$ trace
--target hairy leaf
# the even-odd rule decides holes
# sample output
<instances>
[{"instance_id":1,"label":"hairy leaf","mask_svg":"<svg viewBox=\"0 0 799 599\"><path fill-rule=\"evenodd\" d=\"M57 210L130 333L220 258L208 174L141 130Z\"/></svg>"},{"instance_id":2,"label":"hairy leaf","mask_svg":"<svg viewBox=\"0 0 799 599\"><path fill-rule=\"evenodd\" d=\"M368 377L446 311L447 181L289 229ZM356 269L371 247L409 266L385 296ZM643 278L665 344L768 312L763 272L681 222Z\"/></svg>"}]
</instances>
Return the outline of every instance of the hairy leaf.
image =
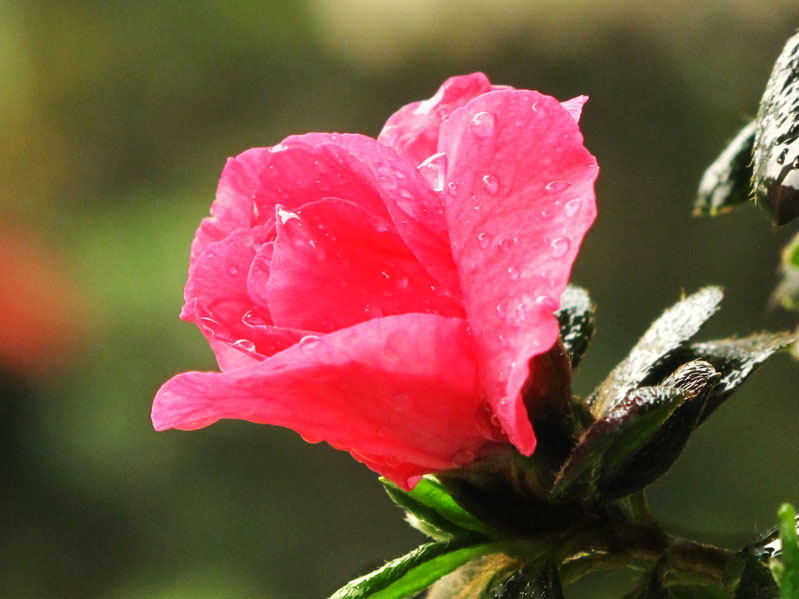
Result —
<instances>
[{"instance_id":1,"label":"hairy leaf","mask_svg":"<svg viewBox=\"0 0 799 599\"><path fill-rule=\"evenodd\" d=\"M593 335L595 326L595 307L591 302L586 290L577 286L569 285L564 292L561 298L561 307L556 313L560 326L560 333L561 339L570 357L572 368L576 368L580 362L586 350Z\"/></svg>"},{"instance_id":2,"label":"hairy leaf","mask_svg":"<svg viewBox=\"0 0 799 599\"><path fill-rule=\"evenodd\" d=\"M463 537L458 539L428 543L417 548L404 556L389 562L377 570L353 581L338 590L330 599L404 599L425 588L440 578L466 563L481 556L503 552L509 544L500 542L485 543L482 537Z\"/></svg>"},{"instance_id":3,"label":"hairy leaf","mask_svg":"<svg viewBox=\"0 0 799 599\"><path fill-rule=\"evenodd\" d=\"M473 516L459 505L439 481L432 476L428 475L423 477L410 492L404 491L387 479L380 479L390 497L395 503L420 520L434 527L432 533L436 529L444 533L455 535L467 532L479 533L494 538L498 533L488 525Z\"/></svg>"},{"instance_id":4,"label":"hairy leaf","mask_svg":"<svg viewBox=\"0 0 799 599\"><path fill-rule=\"evenodd\" d=\"M620 467L655 435L681 403L690 397L690 392L674 387L659 386L639 388L628 392L626 396L593 424L589 428L581 438L569 459L565 464L556 479L551 495L554 501L567 501L582 497L593 497L603 479L617 474Z\"/></svg>"},{"instance_id":5,"label":"hairy leaf","mask_svg":"<svg viewBox=\"0 0 799 599\"><path fill-rule=\"evenodd\" d=\"M756 203L764 207L778 225L786 224L799 216L799 32L788 40L774 66L763 95L758 112L753 154L754 158L754 181Z\"/></svg>"},{"instance_id":6,"label":"hairy leaf","mask_svg":"<svg viewBox=\"0 0 799 599\"><path fill-rule=\"evenodd\" d=\"M593 413L597 418L610 409L631 390L641 385L659 362L676 350L697 333L706 320L717 310L722 297L722 290L717 287L707 287L684 299L665 311L663 315L654 322L628 355L611 373L588 399Z\"/></svg>"},{"instance_id":7,"label":"hairy leaf","mask_svg":"<svg viewBox=\"0 0 799 599\"><path fill-rule=\"evenodd\" d=\"M487 599L563 599L564 595L556 565L551 561L544 564L534 563L511 575L497 587L488 594Z\"/></svg>"},{"instance_id":8,"label":"hairy leaf","mask_svg":"<svg viewBox=\"0 0 799 599\"><path fill-rule=\"evenodd\" d=\"M704 173L700 183L694 207L694 215L713 216L726 212L747 201L750 197L752 172L752 154L755 132L755 124L753 120L741 130Z\"/></svg>"},{"instance_id":9,"label":"hairy leaf","mask_svg":"<svg viewBox=\"0 0 799 599\"><path fill-rule=\"evenodd\" d=\"M725 569L724 582L733 599L779 599L779 590L769 570L766 560L767 553L752 547L747 547L730 558Z\"/></svg>"},{"instance_id":10,"label":"hairy leaf","mask_svg":"<svg viewBox=\"0 0 799 599\"><path fill-rule=\"evenodd\" d=\"M773 556L770 563L771 571L781 591L782 599L799 599L799 541L797 537L797 520L794 508L789 504L783 504L778 511L779 525L780 548Z\"/></svg>"}]
</instances>

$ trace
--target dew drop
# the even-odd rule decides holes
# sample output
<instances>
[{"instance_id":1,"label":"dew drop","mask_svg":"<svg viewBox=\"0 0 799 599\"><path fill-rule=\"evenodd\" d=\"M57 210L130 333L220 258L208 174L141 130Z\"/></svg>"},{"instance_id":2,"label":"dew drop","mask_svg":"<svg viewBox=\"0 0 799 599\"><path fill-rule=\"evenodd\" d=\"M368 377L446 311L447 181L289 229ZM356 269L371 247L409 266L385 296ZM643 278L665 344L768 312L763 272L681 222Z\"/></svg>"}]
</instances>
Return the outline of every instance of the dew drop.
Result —
<instances>
[{"instance_id":1,"label":"dew drop","mask_svg":"<svg viewBox=\"0 0 799 599\"><path fill-rule=\"evenodd\" d=\"M550 243L552 256L556 258L562 257L568 252L570 245L569 240L564 237L554 238Z\"/></svg>"},{"instance_id":2,"label":"dew drop","mask_svg":"<svg viewBox=\"0 0 799 599\"><path fill-rule=\"evenodd\" d=\"M430 185L434 191L438 192L443 190L447 164L447 158L445 153L439 152L431 156L424 161L417 167L419 171L425 179Z\"/></svg>"},{"instance_id":3,"label":"dew drop","mask_svg":"<svg viewBox=\"0 0 799 599\"><path fill-rule=\"evenodd\" d=\"M550 193L556 193L564 190L572 184L570 182L561 180L550 181L545 187L545 190Z\"/></svg>"},{"instance_id":4,"label":"dew drop","mask_svg":"<svg viewBox=\"0 0 799 599\"><path fill-rule=\"evenodd\" d=\"M497 178L493 175L488 174L482 177L482 181L483 187L489 195L494 195L498 192L499 188L499 182Z\"/></svg>"},{"instance_id":5,"label":"dew drop","mask_svg":"<svg viewBox=\"0 0 799 599\"><path fill-rule=\"evenodd\" d=\"M545 307L549 311L555 311L557 307L556 303L550 296L546 295L539 295L535 301Z\"/></svg>"},{"instance_id":6,"label":"dew drop","mask_svg":"<svg viewBox=\"0 0 799 599\"><path fill-rule=\"evenodd\" d=\"M509 251L511 243L513 243L511 241L505 238L503 238L498 242L498 246L501 252L505 253Z\"/></svg>"},{"instance_id":7,"label":"dew drop","mask_svg":"<svg viewBox=\"0 0 799 599\"><path fill-rule=\"evenodd\" d=\"M483 232L478 235L478 243L480 247L484 249L488 247L490 243L490 239L487 233Z\"/></svg>"},{"instance_id":8,"label":"dew drop","mask_svg":"<svg viewBox=\"0 0 799 599\"><path fill-rule=\"evenodd\" d=\"M499 303L496 307L496 311L499 319L504 320L506 315L504 307L500 304Z\"/></svg>"},{"instance_id":9,"label":"dew drop","mask_svg":"<svg viewBox=\"0 0 799 599\"><path fill-rule=\"evenodd\" d=\"M515 267L511 266L507 269L508 277L512 280L517 280L519 276L519 272Z\"/></svg>"},{"instance_id":10,"label":"dew drop","mask_svg":"<svg viewBox=\"0 0 799 599\"><path fill-rule=\"evenodd\" d=\"M544 206L541 210L540 214L543 219L547 220L551 219L554 214L554 210L552 206Z\"/></svg>"},{"instance_id":11,"label":"dew drop","mask_svg":"<svg viewBox=\"0 0 799 599\"><path fill-rule=\"evenodd\" d=\"M526 308L523 304L519 304L517 307L517 317L519 322L523 322L525 321L527 316L526 312Z\"/></svg>"},{"instance_id":12,"label":"dew drop","mask_svg":"<svg viewBox=\"0 0 799 599\"><path fill-rule=\"evenodd\" d=\"M255 351L255 344L251 340L243 339L237 339L232 345L242 349L250 352Z\"/></svg>"},{"instance_id":13,"label":"dew drop","mask_svg":"<svg viewBox=\"0 0 799 599\"><path fill-rule=\"evenodd\" d=\"M455 181L450 181L447 185L448 193L454 197L457 193L457 185Z\"/></svg>"},{"instance_id":14,"label":"dew drop","mask_svg":"<svg viewBox=\"0 0 799 599\"><path fill-rule=\"evenodd\" d=\"M500 344L502 348L506 349L510 346L509 343L502 333L498 337Z\"/></svg>"},{"instance_id":15,"label":"dew drop","mask_svg":"<svg viewBox=\"0 0 799 599\"><path fill-rule=\"evenodd\" d=\"M245 325L256 326L263 326L267 324L266 320L260 315L257 308L253 308L245 313L242 317L242 320Z\"/></svg>"},{"instance_id":16,"label":"dew drop","mask_svg":"<svg viewBox=\"0 0 799 599\"><path fill-rule=\"evenodd\" d=\"M495 123L495 118L493 114L489 112L478 112L473 117L470 124L472 133L479 139L485 139L493 134Z\"/></svg>"},{"instance_id":17,"label":"dew drop","mask_svg":"<svg viewBox=\"0 0 799 599\"><path fill-rule=\"evenodd\" d=\"M564 207L564 212L567 217L571 217L575 215L579 210L581 206L581 199L573 199L566 203Z\"/></svg>"},{"instance_id":18,"label":"dew drop","mask_svg":"<svg viewBox=\"0 0 799 599\"><path fill-rule=\"evenodd\" d=\"M236 276L238 274L239 270L236 266L230 266L228 269L228 273L232 276Z\"/></svg>"},{"instance_id":19,"label":"dew drop","mask_svg":"<svg viewBox=\"0 0 799 599\"><path fill-rule=\"evenodd\" d=\"M301 350L311 350L315 347L319 345L319 337L315 335L306 335L300 339L298 344Z\"/></svg>"}]
</instances>

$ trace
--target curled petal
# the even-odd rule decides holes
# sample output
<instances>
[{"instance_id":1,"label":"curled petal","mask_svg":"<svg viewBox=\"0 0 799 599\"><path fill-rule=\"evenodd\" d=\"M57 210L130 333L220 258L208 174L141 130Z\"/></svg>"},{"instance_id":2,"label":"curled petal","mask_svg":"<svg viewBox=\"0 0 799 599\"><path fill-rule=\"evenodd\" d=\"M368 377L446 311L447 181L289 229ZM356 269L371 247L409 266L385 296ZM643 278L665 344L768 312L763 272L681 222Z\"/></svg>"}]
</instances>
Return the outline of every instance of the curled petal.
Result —
<instances>
[{"instance_id":1,"label":"curled petal","mask_svg":"<svg viewBox=\"0 0 799 599\"><path fill-rule=\"evenodd\" d=\"M457 193L447 201L446 212L454 258L457 265L465 307L474 334L482 382L496 413L512 443L524 454L532 453L536 441L518 392L528 376L528 359L547 351L558 337L558 324L554 315L583 236L595 218L596 211L593 184L599 171L594 158L583 146L582 137L572 114L553 98L535 92L507 90L483 94L452 114L441 126L438 150L448 155L448 179L456 185Z\"/></svg>"},{"instance_id":2,"label":"curled petal","mask_svg":"<svg viewBox=\"0 0 799 599\"><path fill-rule=\"evenodd\" d=\"M288 137L282 145L290 146L297 145L314 147L326 144L333 144L349 152L371 175L371 183L380 195L395 227L409 248L429 273L453 295L458 294L457 273L451 256L447 228L442 199L420 173L415 164L400 156L390 148L366 136L354 134L313 134ZM444 178L446 164L435 165L439 170L432 176ZM340 196L348 200L348 196Z\"/></svg>"},{"instance_id":3,"label":"curled petal","mask_svg":"<svg viewBox=\"0 0 799 599\"><path fill-rule=\"evenodd\" d=\"M352 203L342 200L327 199L304 206L294 212L283 212L278 222L267 289L268 306L276 325L326 332L350 326L368 319L410 312L431 313L449 316L463 316L463 311L458 302L440 293L434 280L422 267L387 220L378 218Z\"/></svg>"},{"instance_id":4,"label":"curled petal","mask_svg":"<svg viewBox=\"0 0 799 599\"><path fill-rule=\"evenodd\" d=\"M461 319L419 314L406 314L366 322L319 337L306 340L253 366L222 373L191 372L175 376L160 389L153 404L152 419L156 430L175 428L190 430L205 426L225 417L290 427L309 441L326 441L336 448L345 449L377 471L407 488L411 483L410 478L426 473L463 465L474 460L489 438L476 415L481 409L472 343L466 323Z\"/></svg>"},{"instance_id":5,"label":"curled petal","mask_svg":"<svg viewBox=\"0 0 799 599\"><path fill-rule=\"evenodd\" d=\"M442 84L434 96L427 100L406 105L393 114L387 121L378 137L378 141L392 148L399 154L417 165L436 152L440 125L454 110L464 105L470 100L491 90L491 84L484 74L479 72L468 75L451 77Z\"/></svg>"}]
</instances>

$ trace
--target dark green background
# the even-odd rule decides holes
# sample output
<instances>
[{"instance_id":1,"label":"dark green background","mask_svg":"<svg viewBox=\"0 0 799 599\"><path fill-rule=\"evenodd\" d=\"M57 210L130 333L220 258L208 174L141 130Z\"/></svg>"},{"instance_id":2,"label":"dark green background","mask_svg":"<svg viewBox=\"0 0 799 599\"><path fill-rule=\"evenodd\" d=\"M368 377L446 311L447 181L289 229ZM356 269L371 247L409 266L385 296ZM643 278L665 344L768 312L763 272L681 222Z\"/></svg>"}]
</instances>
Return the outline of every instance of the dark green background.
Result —
<instances>
[{"instance_id":1,"label":"dark green background","mask_svg":"<svg viewBox=\"0 0 799 599\"><path fill-rule=\"evenodd\" d=\"M796 316L768 308L780 250L793 231L775 231L754 207L712 221L691 218L691 202L701 171L753 114L773 62L799 21L795 1L558 2L321 0L269 2L210 1L172 2L4 0L0 4L0 220L26 228L57 253L73 285L86 298L75 325L80 334L59 368L44 375L18 372L4 365L0 406L0 597L323 599L347 579L411 548L420 540L385 497L374 475L343 453L303 443L293 432L241 422L224 422L194 433L154 433L149 422L150 400L160 384L178 371L216 367L201 333L178 318L192 232L208 210L225 158L252 146L276 144L286 135L308 131L350 131L376 135L387 115L406 102L429 97L449 75L482 70L496 82L543 91L562 99L589 93L582 122L587 144L602 166L597 188L600 214L575 265L573 281L589 288L599 308L599 332L577 379L577 390L585 394L619 360L657 314L681 295L709 283L724 285L728 297L705 337L795 327ZM678 465L652 490L655 509L674 529L734 546L774 524L776 507L783 500L799 502L797 392L799 365L783 356L768 365L698 432ZM619 577L598 576L574 596L619 597Z\"/></svg>"}]
</instances>

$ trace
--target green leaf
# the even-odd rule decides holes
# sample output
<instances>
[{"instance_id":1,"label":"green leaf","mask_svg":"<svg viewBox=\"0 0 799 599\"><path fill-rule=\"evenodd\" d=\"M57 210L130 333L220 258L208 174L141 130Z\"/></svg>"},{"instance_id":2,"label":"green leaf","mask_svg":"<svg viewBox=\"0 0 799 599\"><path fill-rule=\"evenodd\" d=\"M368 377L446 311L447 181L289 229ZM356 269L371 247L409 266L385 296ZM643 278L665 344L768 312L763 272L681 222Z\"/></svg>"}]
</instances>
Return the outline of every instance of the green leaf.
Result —
<instances>
[{"instance_id":1,"label":"green leaf","mask_svg":"<svg viewBox=\"0 0 799 599\"><path fill-rule=\"evenodd\" d=\"M572 368L576 368L580 362L586 350L593 335L595 327L595 307L591 302L586 290L576 286L568 285L561 298L561 307L556 313L559 322L561 339L570 357Z\"/></svg>"},{"instance_id":2,"label":"green leaf","mask_svg":"<svg viewBox=\"0 0 799 599\"><path fill-rule=\"evenodd\" d=\"M747 547L730 558L725 569L724 581L725 585L733 599L779 599L779 590L770 572L765 560L766 553L753 547Z\"/></svg>"},{"instance_id":3,"label":"green leaf","mask_svg":"<svg viewBox=\"0 0 799 599\"><path fill-rule=\"evenodd\" d=\"M639 386L663 359L676 350L697 333L706 320L717 310L722 297L722 290L717 287L707 287L684 299L665 311L663 315L654 322L628 355L611 373L587 400L594 415L598 417L616 405L631 390Z\"/></svg>"},{"instance_id":4,"label":"green leaf","mask_svg":"<svg viewBox=\"0 0 799 599\"><path fill-rule=\"evenodd\" d=\"M442 484L431 475L425 475L410 492L404 491L387 479L380 478L386 491L395 503L420 520L431 525L436 529L446 534L454 535L463 534L467 532L478 533L495 539L498 535L497 531L487 524L476 518L459 505Z\"/></svg>"},{"instance_id":5,"label":"green leaf","mask_svg":"<svg viewBox=\"0 0 799 599\"><path fill-rule=\"evenodd\" d=\"M775 292L775 298L784 308L795 310L799 309L799 234L797 234L782 252L782 263L781 268L783 277L782 281Z\"/></svg>"},{"instance_id":6,"label":"green leaf","mask_svg":"<svg viewBox=\"0 0 799 599\"><path fill-rule=\"evenodd\" d=\"M758 112L753 154L754 159L753 178L756 202L764 208L779 226L799 217L799 32L788 40L774 66L763 95Z\"/></svg>"},{"instance_id":7,"label":"green leaf","mask_svg":"<svg viewBox=\"0 0 799 599\"><path fill-rule=\"evenodd\" d=\"M772 557L770 564L771 571L781 591L782 599L799 599L799 541L797 537L797 520L794 508L789 504L783 504L778 511L780 548Z\"/></svg>"},{"instance_id":8,"label":"green leaf","mask_svg":"<svg viewBox=\"0 0 799 599\"><path fill-rule=\"evenodd\" d=\"M578 443L572 454L556 478L551 496L554 501L568 501L580 497L589 498L595 495L603 478L615 476L624 462L649 441L671 415L690 395L687 391L674 387L659 386L639 388L631 391L610 410L589 427Z\"/></svg>"},{"instance_id":9,"label":"green leaf","mask_svg":"<svg viewBox=\"0 0 799 599\"><path fill-rule=\"evenodd\" d=\"M354 580L337 591L328 599L404 599L427 587L440 578L466 563L481 556L504 552L513 545L506 542L494 542L486 543L482 537L464 537L457 539L427 543L417 548L404 556L389 562L374 572Z\"/></svg>"},{"instance_id":10,"label":"green leaf","mask_svg":"<svg viewBox=\"0 0 799 599\"><path fill-rule=\"evenodd\" d=\"M556 564L552 561L543 564L534 563L511 575L487 595L487 599L565 599Z\"/></svg>"},{"instance_id":11,"label":"green leaf","mask_svg":"<svg viewBox=\"0 0 799 599\"><path fill-rule=\"evenodd\" d=\"M697 424L709 396L719 380L720 374L710 363L700 360L696 360L683 365L661 382L658 388L667 387L686 393L686 398L651 436L646 439L611 469L606 467L601 474L597 485L600 496L604 499L615 499L637 491L651 484L666 472L678 459Z\"/></svg>"},{"instance_id":12,"label":"green leaf","mask_svg":"<svg viewBox=\"0 0 799 599\"><path fill-rule=\"evenodd\" d=\"M684 347L669 355L656 366L645 382L650 385L681 363L698 359L705 360L721 373L721 378L713 389L699 418L699 425L732 394L734 390L750 376L756 368L775 353L790 346L795 340L795 336L789 332L759 334L740 339L727 339L691 344Z\"/></svg>"},{"instance_id":13,"label":"green leaf","mask_svg":"<svg viewBox=\"0 0 799 599\"><path fill-rule=\"evenodd\" d=\"M748 200L751 192L752 164L752 155L755 132L755 122L753 121L742 129L704 173L700 183L694 207L694 215L713 216L727 212Z\"/></svg>"}]
</instances>

